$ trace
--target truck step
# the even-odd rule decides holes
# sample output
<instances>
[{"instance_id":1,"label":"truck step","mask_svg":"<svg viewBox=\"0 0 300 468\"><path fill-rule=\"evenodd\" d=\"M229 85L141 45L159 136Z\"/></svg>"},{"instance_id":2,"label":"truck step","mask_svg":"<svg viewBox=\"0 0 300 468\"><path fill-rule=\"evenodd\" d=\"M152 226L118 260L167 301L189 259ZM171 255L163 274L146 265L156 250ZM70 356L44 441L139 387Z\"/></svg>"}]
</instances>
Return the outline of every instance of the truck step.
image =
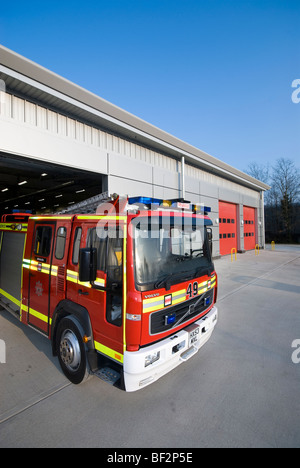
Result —
<instances>
[{"instance_id":1,"label":"truck step","mask_svg":"<svg viewBox=\"0 0 300 468\"><path fill-rule=\"evenodd\" d=\"M114 385L120 378L120 374L116 371L113 369L109 367L104 367L99 369L93 374L102 380L112 385Z\"/></svg>"},{"instance_id":2,"label":"truck step","mask_svg":"<svg viewBox=\"0 0 300 468\"><path fill-rule=\"evenodd\" d=\"M7 311L16 318L19 319L20 319L20 312L18 311L13 310L11 306L5 302L0 298L0 311L6 310Z\"/></svg>"}]
</instances>

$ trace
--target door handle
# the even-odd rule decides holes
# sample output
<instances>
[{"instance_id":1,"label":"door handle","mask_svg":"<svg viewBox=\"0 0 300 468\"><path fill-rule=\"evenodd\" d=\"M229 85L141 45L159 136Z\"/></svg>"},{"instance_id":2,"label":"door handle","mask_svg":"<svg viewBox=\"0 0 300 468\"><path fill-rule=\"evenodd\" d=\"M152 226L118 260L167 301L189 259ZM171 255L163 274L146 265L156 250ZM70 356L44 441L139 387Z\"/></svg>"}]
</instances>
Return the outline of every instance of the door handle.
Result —
<instances>
[{"instance_id":1,"label":"door handle","mask_svg":"<svg viewBox=\"0 0 300 468\"><path fill-rule=\"evenodd\" d=\"M88 296L89 294L89 292L84 291L81 289L78 290L79 295L83 295Z\"/></svg>"}]
</instances>

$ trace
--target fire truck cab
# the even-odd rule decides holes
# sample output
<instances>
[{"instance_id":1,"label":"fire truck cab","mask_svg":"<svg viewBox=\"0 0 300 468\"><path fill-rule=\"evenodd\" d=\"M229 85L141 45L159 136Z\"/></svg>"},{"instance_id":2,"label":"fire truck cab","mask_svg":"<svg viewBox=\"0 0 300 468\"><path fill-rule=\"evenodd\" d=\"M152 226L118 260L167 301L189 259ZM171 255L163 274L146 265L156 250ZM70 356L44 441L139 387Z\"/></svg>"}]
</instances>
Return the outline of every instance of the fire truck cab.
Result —
<instances>
[{"instance_id":1,"label":"fire truck cab","mask_svg":"<svg viewBox=\"0 0 300 468\"><path fill-rule=\"evenodd\" d=\"M134 391L145 387L190 358L208 341L217 322L218 312L215 305L217 298L217 277L212 260L211 247L211 221L207 214L208 208L181 200L164 200L142 197L133 198L114 196L101 201L95 213L74 214L67 212L57 215L40 215L19 214L3 216L0 226L0 305L19 317L21 322L37 330L51 340L53 352L58 358L63 372L70 381L76 384L83 382L89 375L95 375L106 381L127 391Z\"/></svg>"}]
</instances>

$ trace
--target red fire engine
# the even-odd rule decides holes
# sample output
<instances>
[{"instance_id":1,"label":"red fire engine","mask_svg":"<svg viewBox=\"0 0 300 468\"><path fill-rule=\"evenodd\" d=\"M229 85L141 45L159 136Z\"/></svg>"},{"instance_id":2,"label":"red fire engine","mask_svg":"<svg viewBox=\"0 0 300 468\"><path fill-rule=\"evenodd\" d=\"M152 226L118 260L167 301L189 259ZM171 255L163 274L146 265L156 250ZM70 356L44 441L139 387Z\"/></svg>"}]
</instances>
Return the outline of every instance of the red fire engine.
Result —
<instances>
[{"instance_id":1,"label":"red fire engine","mask_svg":"<svg viewBox=\"0 0 300 468\"><path fill-rule=\"evenodd\" d=\"M106 381L127 391L135 391L150 384L194 355L209 339L217 322L218 314L215 304L217 296L217 278L211 255L212 236L211 221L207 215L208 208L181 200L164 200L142 197L133 198L113 196L103 199L95 213L73 214L67 211L58 215L45 215L15 214L3 216L0 225L0 305L19 317L22 323L35 329L51 340L53 352L58 357L62 370L71 382L79 384L90 375L95 375Z\"/></svg>"}]
</instances>

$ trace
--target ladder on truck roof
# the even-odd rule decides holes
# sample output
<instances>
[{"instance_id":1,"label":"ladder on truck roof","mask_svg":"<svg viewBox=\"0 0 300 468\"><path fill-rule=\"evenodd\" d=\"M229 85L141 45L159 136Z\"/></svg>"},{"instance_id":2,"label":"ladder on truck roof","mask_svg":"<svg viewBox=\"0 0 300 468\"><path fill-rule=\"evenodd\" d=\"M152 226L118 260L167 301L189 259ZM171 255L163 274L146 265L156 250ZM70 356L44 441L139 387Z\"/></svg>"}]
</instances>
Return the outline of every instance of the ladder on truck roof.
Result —
<instances>
[{"instance_id":1,"label":"ladder on truck roof","mask_svg":"<svg viewBox=\"0 0 300 468\"><path fill-rule=\"evenodd\" d=\"M71 206L60 211L55 214L74 214L79 213L84 214L95 213L98 207L103 203L115 200L115 194L111 195L110 196L108 192L104 192L100 194L72 205Z\"/></svg>"}]
</instances>

